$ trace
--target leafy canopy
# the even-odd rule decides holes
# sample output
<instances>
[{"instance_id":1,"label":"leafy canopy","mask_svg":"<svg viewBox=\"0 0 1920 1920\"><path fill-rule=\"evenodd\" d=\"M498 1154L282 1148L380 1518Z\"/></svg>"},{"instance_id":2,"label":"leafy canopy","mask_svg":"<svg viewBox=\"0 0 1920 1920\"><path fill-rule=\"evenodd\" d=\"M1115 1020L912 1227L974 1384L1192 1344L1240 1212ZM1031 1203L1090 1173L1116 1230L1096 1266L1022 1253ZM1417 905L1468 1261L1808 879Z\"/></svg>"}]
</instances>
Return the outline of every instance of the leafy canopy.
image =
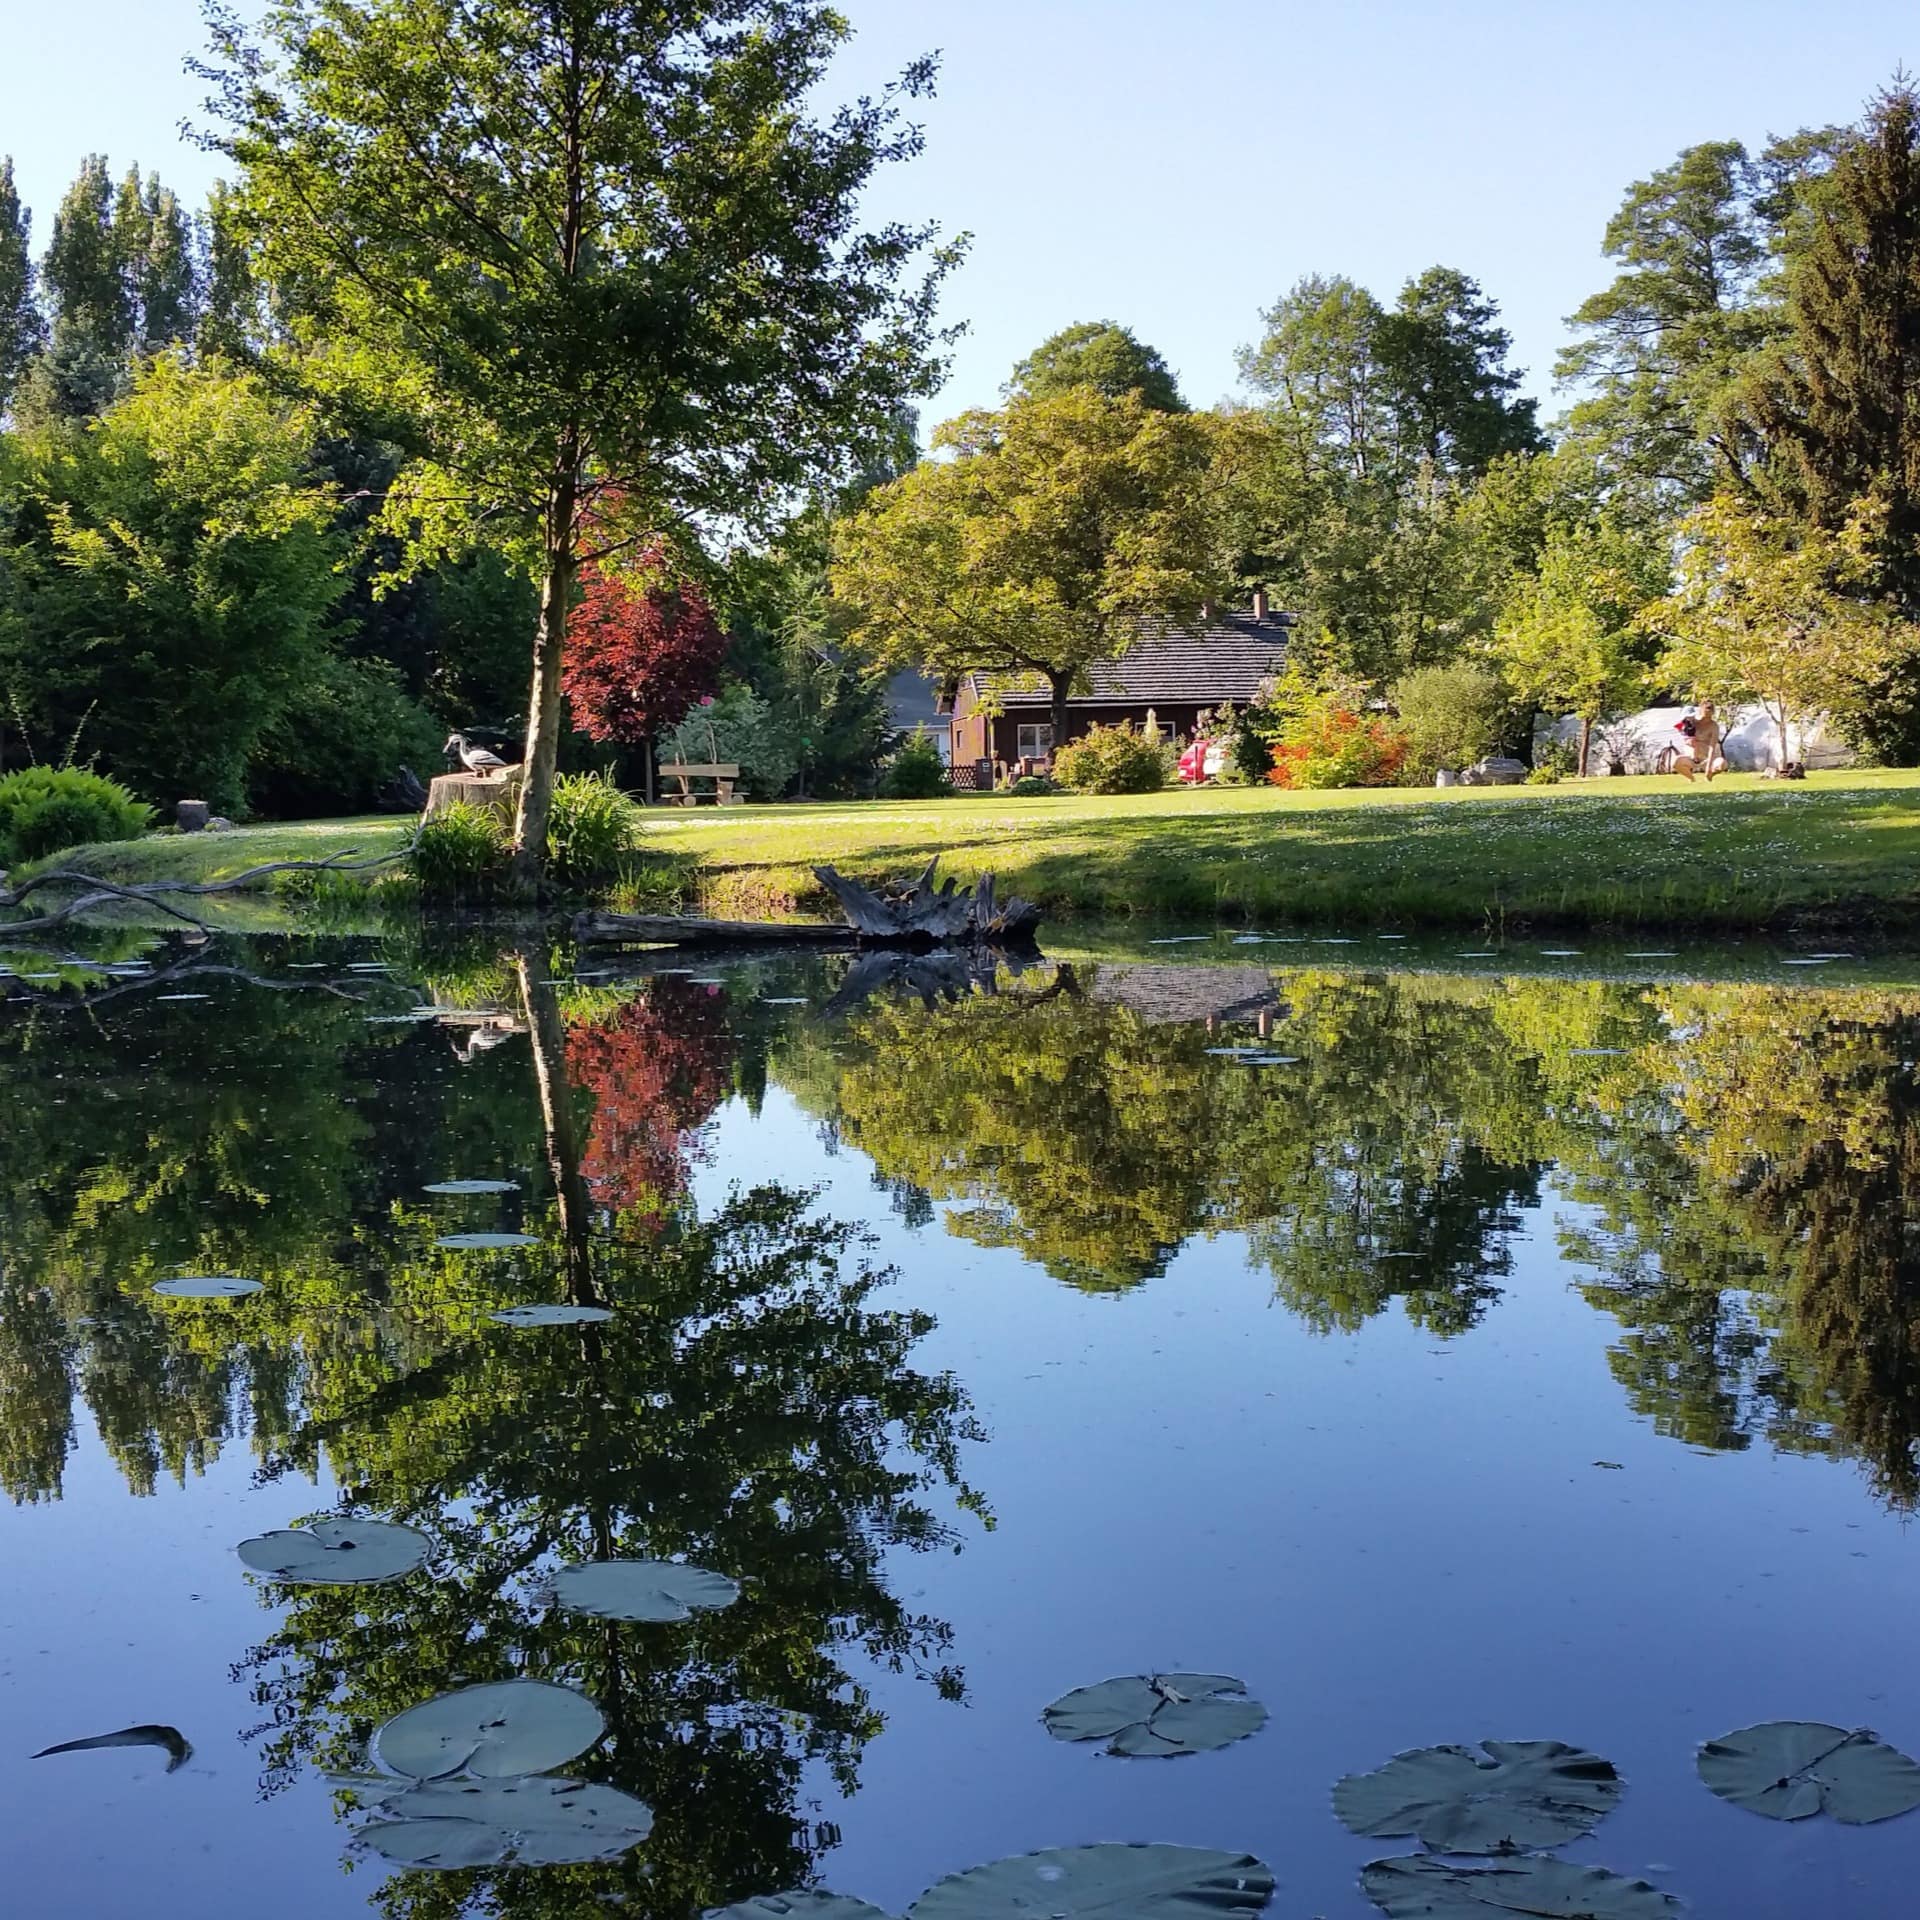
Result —
<instances>
[{"instance_id":1,"label":"leafy canopy","mask_svg":"<svg viewBox=\"0 0 1920 1920\"><path fill-rule=\"evenodd\" d=\"M1077 323L1054 334L1015 366L1013 377L1003 391L1008 398L1046 399L1086 386L1112 398L1135 393L1149 406L1166 411L1186 411L1174 374L1156 349L1139 340L1130 330L1111 321Z\"/></svg>"}]
</instances>

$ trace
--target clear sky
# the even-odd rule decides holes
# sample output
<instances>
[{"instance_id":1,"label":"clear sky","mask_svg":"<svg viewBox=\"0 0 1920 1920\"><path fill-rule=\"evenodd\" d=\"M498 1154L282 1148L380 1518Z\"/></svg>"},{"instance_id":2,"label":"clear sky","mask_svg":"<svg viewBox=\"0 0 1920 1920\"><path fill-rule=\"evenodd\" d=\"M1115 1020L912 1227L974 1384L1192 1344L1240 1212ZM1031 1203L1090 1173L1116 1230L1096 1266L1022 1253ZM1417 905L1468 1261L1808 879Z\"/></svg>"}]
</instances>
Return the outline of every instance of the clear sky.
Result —
<instances>
[{"instance_id":1,"label":"clear sky","mask_svg":"<svg viewBox=\"0 0 1920 1920\"><path fill-rule=\"evenodd\" d=\"M1500 302L1532 389L1546 399L1563 316L1609 276L1600 235L1625 186L1698 139L1744 138L1850 118L1900 63L1920 68L1920 10L1896 0L1621 0L1599 7L1530 0L839 0L857 30L837 90L872 90L917 52L943 50L940 96L924 110L928 152L875 190L875 215L931 218L975 236L969 262L952 283L947 314L970 325L931 418L994 400L1014 360L1059 326L1083 319L1118 319L1162 350L1196 403L1208 404L1234 389L1234 349L1257 333L1259 311L1305 271L1346 272L1388 298L1406 277L1435 262L1463 268ZM11 152L43 244L55 201L85 151L104 150L117 169L137 158L197 202L214 170L176 131L203 91L180 63L203 39L196 0L0 0L0 153Z\"/></svg>"}]
</instances>

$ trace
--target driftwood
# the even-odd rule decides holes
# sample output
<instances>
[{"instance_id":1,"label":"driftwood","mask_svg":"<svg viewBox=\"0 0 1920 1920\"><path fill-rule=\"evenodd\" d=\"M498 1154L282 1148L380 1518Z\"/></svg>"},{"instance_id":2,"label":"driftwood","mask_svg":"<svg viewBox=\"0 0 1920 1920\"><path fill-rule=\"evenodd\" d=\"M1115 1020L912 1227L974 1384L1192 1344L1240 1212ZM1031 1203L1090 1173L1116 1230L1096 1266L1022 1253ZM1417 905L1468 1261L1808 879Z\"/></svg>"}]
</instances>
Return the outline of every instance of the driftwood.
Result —
<instances>
[{"instance_id":1,"label":"driftwood","mask_svg":"<svg viewBox=\"0 0 1920 1920\"><path fill-rule=\"evenodd\" d=\"M916 879L880 891L847 879L830 866L816 867L815 874L840 903L848 923L841 927L822 922L731 921L684 916L634 915L595 911L580 914L573 923L573 939L583 945L660 944L707 947L785 945L931 948L970 945L1031 946L1041 909L1015 898L998 905L993 876L985 876L977 888L958 888L953 880L934 888L935 861Z\"/></svg>"}]
</instances>

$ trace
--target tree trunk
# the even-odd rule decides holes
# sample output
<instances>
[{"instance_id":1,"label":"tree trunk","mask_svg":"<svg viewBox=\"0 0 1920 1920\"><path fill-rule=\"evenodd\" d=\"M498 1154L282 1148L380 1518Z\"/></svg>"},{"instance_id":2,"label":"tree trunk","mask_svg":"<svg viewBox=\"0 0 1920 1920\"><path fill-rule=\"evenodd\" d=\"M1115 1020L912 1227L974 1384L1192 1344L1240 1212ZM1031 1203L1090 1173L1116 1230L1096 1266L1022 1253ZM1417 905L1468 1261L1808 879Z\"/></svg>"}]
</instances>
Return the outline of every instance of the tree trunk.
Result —
<instances>
[{"instance_id":1,"label":"tree trunk","mask_svg":"<svg viewBox=\"0 0 1920 1920\"><path fill-rule=\"evenodd\" d=\"M1050 718L1052 733L1051 753L1056 753L1067 742L1069 692L1072 675L1049 674L1050 695Z\"/></svg>"},{"instance_id":2,"label":"tree trunk","mask_svg":"<svg viewBox=\"0 0 1920 1920\"><path fill-rule=\"evenodd\" d=\"M1586 777L1588 772L1590 740L1593 722L1589 717L1582 716L1578 762L1578 775L1582 778Z\"/></svg>"},{"instance_id":3,"label":"tree trunk","mask_svg":"<svg viewBox=\"0 0 1920 1920\"><path fill-rule=\"evenodd\" d=\"M561 677L575 568L574 541L578 502L578 435L571 430L563 437L560 467L549 493L545 533L545 567L534 657L522 782L516 818L511 876L515 888L522 893L537 893L544 874L548 818L555 775L562 710Z\"/></svg>"},{"instance_id":4,"label":"tree trunk","mask_svg":"<svg viewBox=\"0 0 1920 1920\"><path fill-rule=\"evenodd\" d=\"M1784 770L1791 760L1789 741L1787 710L1783 701L1776 712L1775 717L1780 743L1781 767Z\"/></svg>"},{"instance_id":5,"label":"tree trunk","mask_svg":"<svg viewBox=\"0 0 1920 1920\"><path fill-rule=\"evenodd\" d=\"M656 801L656 760L654 735L648 734L640 743L643 777L643 793L645 805L652 806Z\"/></svg>"},{"instance_id":6,"label":"tree trunk","mask_svg":"<svg viewBox=\"0 0 1920 1920\"><path fill-rule=\"evenodd\" d=\"M589 1234L591 1200L581 1169L581 1151L566 1064L565 1032L554 987L548 975L544 948L515 956L523 1010L528 1029L550 1172L553 1180L565 1254L564 1275L568 1304L597 1307L605 1305L592 1273Z\"/></svg>"}]
</instances>

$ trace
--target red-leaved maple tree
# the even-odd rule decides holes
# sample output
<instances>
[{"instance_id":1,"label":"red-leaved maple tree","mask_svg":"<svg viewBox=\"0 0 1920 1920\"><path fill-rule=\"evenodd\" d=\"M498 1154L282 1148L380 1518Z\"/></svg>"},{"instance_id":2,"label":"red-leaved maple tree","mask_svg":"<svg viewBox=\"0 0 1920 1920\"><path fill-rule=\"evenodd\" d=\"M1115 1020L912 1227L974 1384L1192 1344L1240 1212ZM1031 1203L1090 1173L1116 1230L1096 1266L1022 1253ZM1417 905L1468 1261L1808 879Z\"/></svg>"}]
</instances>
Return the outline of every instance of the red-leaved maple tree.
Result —
<instances>
[{"instance_id":1,"label":"red-leaved maple tree","mask_svg":"<svg viewBox=\"0 0 1920 1920\"><path fill-rule=\"evenodd\" d=\"M576 725L593 740L639 746L679 722L694 705L714 691L727 640L697 584L667 572L664 550L656 545L642 554L638 571L660 583L641 587L588 562L581 569L582 598L570 616L563 685Z\"/></svg>"}]
</instances>

